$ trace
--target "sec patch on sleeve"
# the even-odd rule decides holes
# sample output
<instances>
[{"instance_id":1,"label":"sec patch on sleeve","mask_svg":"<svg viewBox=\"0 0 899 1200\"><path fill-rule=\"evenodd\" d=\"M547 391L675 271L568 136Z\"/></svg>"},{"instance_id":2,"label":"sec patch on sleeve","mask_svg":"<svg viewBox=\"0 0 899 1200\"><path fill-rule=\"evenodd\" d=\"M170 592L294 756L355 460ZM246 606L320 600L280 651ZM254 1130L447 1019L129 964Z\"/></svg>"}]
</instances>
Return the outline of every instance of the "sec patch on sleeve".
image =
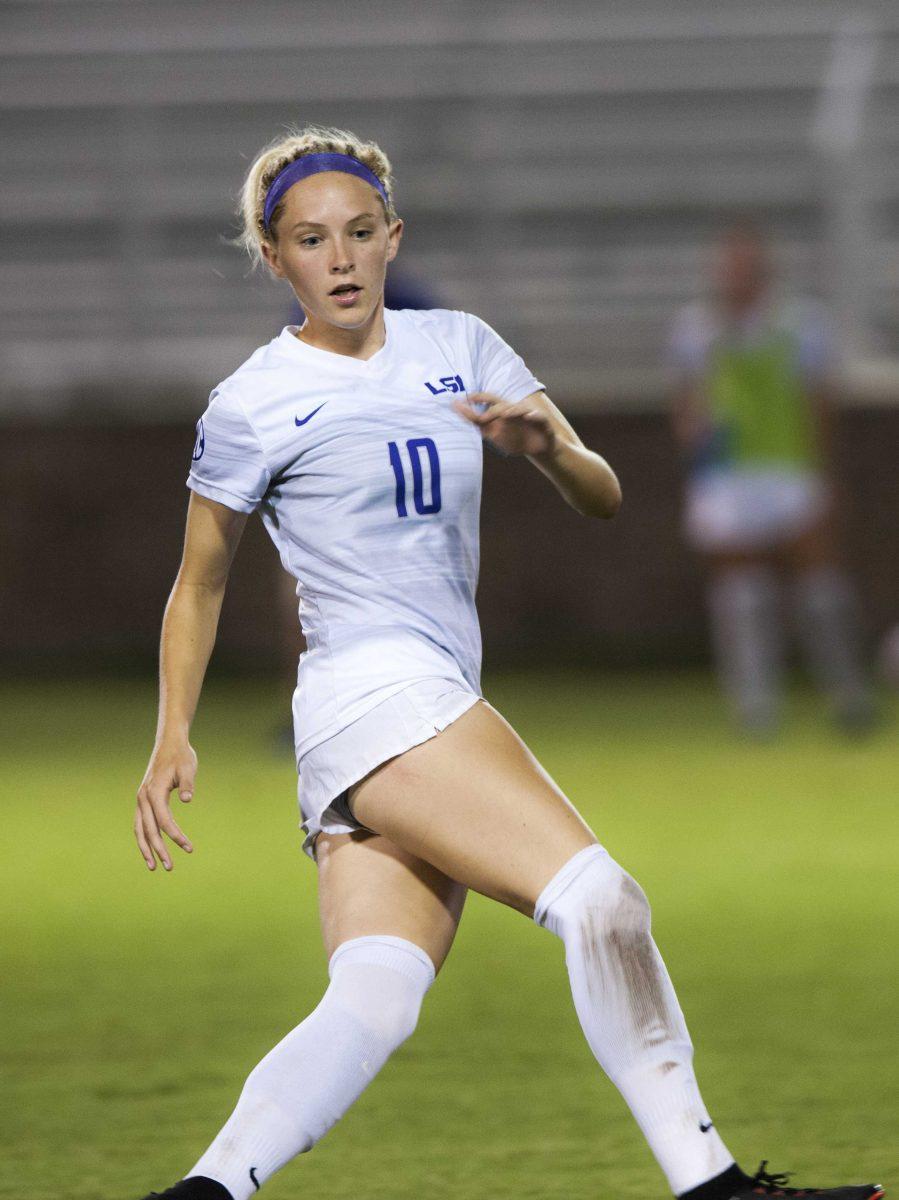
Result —
<instances>
[{"instance_id":1,"label":"sec patch on sleeve","mask_svg":"<svg viewBox=\"0 0 899 1200\"><path fill-rule=\"evenodd\" d=\"M202 416L196 424L196 437L192 455L192 461L198 461L203 455L205 448L205 430Z\"/></svg>"}]
</instances>

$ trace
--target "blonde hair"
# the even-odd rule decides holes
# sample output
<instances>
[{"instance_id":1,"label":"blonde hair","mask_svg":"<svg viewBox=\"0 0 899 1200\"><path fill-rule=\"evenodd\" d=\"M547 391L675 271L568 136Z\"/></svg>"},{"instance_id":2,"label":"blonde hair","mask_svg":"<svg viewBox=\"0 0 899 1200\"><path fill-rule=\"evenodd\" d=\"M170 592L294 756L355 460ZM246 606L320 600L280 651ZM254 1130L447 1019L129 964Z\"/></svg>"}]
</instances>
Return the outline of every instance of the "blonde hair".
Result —
<instances>
[{"instance_id":1,"label":"blonde hair","mask_svg":"<svg viewBox=\"0 0 899 1200\"><path fill-rule=\"evenodd\" d=\"M393 182L391 164L383 151L376 143L363 140L351 132L337 128L309 125L301 129L289 128L286 134L274 140L259 153L250 168L242 188L239 211L242 223L242 233L236 241L246 250L255 266L263 262L262 249L263 243L274 244L275 237L271 231L281 213L281 204L275 207L269 230L264 225L264 206L267 193L276 176L289 164L306 155L320 153L338 153L350 156L369 168L381 182L387 194L386 217L389 222L397 219L393 198Z\"/></svg>"}]
</instances>

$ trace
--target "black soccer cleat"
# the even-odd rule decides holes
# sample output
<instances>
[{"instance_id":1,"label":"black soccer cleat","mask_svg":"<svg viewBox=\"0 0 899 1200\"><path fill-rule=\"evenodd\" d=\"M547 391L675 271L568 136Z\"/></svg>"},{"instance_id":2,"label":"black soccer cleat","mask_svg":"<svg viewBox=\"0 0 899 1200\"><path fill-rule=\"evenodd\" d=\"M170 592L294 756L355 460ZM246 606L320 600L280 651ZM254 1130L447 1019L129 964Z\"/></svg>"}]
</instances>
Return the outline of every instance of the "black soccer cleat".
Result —
<instances>
[{"instance_id":1,"label":"black soccer cleat","mask_svg":"<svg viewBox=\"0 0 899 1200\"><path fill-rule=\"evenodd\" d=\"M234 1200L230 1192L219 1182L200 1176L194 1176L180 1181L172 1187L161 1193L152 1192L142 1200Z\"/></svg>"},{"instance_id":2,"label":"black soccer cleat","mask_svg":"<svg viewBox=\"0 0 899 1200\"><path fill-rule=\"evenodd\" d=\"M757 1197L810 1199L816 1197L828 1200L881 1200L885 1193L883 1187L875 1184L846 1186L834 1188L796 1188L787 1186L790 1173L771 1174L766 1171L768 1163L765 1159L754 1176L749 1177L735 1165L714 1180L682 1195L679 1200L705 1200L714 1193L716 1200L753 1200Z\"/></svg>"}]
</instances>

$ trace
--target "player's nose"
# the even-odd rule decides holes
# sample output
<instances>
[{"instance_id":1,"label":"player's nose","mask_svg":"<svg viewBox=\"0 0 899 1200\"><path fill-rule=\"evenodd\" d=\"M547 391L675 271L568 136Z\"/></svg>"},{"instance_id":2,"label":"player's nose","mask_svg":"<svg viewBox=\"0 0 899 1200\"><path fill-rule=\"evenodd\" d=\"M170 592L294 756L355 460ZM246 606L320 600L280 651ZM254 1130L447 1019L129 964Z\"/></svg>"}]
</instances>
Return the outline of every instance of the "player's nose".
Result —
<instances>
[{"instance_id":1,"label":"player's nose","mask_svg":"<svg viewBox=\"0 0 899 1200\"><path fill-rule=\"evenodd\" d=\"M330 270L332 274L342 274L354 270L354 263L349 244L341 242L335 242L333 255Z\"/></svg>"}]
</instances>

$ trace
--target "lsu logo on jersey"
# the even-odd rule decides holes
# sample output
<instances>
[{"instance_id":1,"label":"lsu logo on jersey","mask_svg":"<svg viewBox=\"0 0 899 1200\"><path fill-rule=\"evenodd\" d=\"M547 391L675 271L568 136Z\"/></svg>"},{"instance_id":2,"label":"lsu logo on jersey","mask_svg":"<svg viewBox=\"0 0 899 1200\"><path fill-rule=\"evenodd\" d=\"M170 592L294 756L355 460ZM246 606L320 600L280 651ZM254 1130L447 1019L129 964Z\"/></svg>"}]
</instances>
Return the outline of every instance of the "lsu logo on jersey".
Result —
<instances>
[{"instance_id":1,"label":"lsu logo on jersey","mask_svg":"<svg viewBox=\"0 0 899 1200\"><path fill-rule=\"evenodd\" d=\"M434 396L446 393L454 394L466 391L461 375L439 377L438 383L442 386L435 386L433 383L426 381L425 385Z\"/></svg>"}]
</instances>

